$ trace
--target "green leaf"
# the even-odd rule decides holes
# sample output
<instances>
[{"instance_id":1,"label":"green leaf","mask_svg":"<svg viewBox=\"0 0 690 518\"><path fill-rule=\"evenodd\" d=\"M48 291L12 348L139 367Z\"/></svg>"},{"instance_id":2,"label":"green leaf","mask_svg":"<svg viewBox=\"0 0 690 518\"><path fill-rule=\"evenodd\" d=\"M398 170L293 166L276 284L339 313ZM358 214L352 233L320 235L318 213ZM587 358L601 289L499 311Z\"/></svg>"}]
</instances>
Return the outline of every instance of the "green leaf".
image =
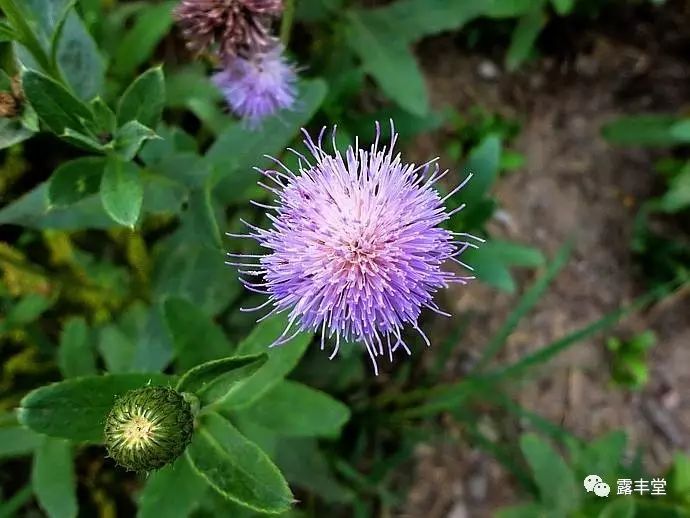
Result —
<instances>
[{"instance_id":1,"label":"green leaf","mask_svg":"<svg viewBox=\"0 0 690 518\"><path fill-rule=\"evenodd\" d=\"M106 164L100 187L101 198L104 208L114 221L123 225L133 228L139 217L142 205L144 191L138 166L131 162L127 162L111 157Z\"/></svg>"},{"instance_id":2,"label":"green leaf","mask_svg":"<svg viewBox=\"0 0 690 518\"><path fill-rule=\"evenodd\" d=\"M89 228L106 229L113 227L112 220L105 212L98 196L91 196L67 207L50 207L48 199L48 181L38 185L15 201L0 209L0 223L21 225L25 227L37 229L57 229L80 230Z\"/></svg>"},{"instance_id":3,"label":"green leaf","mask_svg":"<svg viewBox=\"0 0 690 518\"><path fill-rule=\"evenodd\" d=\"M175 5L174 1L168 1L160 4L147 6L139 11L133 26L123 37L114 55L112 66L115 74L119 76L126 76L132 73L138 67L146 62L151 56L157 45L168 32L172 24L172 11Z\"/></svg>"},{"instance_id":4,"label":"green leaf","mask_svg":"<svg viewBox=\"0 0 690 518\"><path fill-rule=\"evenodd\" d=\"M34 456L32 472L32 483L38 502L50 518L71 518L77 516L78 505L76 495L76 485L72 455L72 449L68 440L44 437Z\"/></svg>"},{"instance_id":5,"label":"green leaf","mask_svg":"<svg viewBox=\"0 0 690 518\"><path fill-rule=\"evenodd\" d=\"M535 5L535 0L487 0L484 2L485 6L485 15L491 18L511 18L518 17L533 10ZM536 3L541 3L541 0L536 0Z\"/></svg>"},{"instance_id":6,"label":"green leaf","mask_svg":"<svg viewBox=\"0 0 690 518\"><path fill-rule=\"evenodd\" d=\"M22 125L21 121L14 119L0 118L0 149L4 149L21 142L31 137L35 132L29 129Z\"/></svg>"},{"instance_id":7,"label":"green leaf","mask_svg":"<svg viewBox=\"0 0 690 518\"><path fill-rule=\"evenodd\" d=\"M91 109L93 113L95 126L98 133L106 135L112 134L116 131L117 125L116 116L110 107L100 98L100 97L96 97L91 103Z\"/></svg>"},{"instance_id":8,"label":"green leaf","mask_svg":"<svg viewBox=\"0 0 690 518\"><path fill-rule=\"evenodd\" d=\"M97 373L93 351L89 337L89 329L83 317L75 317L68 320L64 326L60 338L60 343L58 351L58 364L63 377L67 378L90 375Z\"/></svg>"},{"instance_id":9,"label":"green leaf","mask_svg":"<svg viewBox=\"0 0 690 518\"><path fill-rule=\"evenodd\" d=\"M287 318L283 315L276 315L258 324L247 338L238 345L236 352L239 356L260 353L268 353L268 361L262 367L227 398L223 402L223 408L235 409L252 404L282 380L296 365L314 336L310 333L300 333L289 342L278 347L268 348L282 334L287 325Z\"/></svg>"},{"instance_id":10,"label":"green leaf","mask_svg":"<svg viewBox=\"0 0 690 518\"><path fill-rule=\"evenodd\" d=\"M134 120L150 128L155 128L159 123L165 103L165 80L161 67L155 67L148 70L135 79L125 92L119 102L117 112L117 121L121 125Z\"/></svg>"},{"instance_id":11,"label":"green leaf","mask_svg":"<svg viewBox=\"0 0 690 518\"><path fill-rule=\"evenodd\" d=\"M53 173L48 184L48 196L50 204L54 206L68 206L88 196L98 192L105 165L105 159L101 157L84 157L62 163Z\"/></svg>"},{"instance_id":12,"label":"green leaf","mask_svg":"<svg viewBox=\"0 0 690 518\"><path fill-rule=\"evenodd\" d=\"M676 139L680 142L690 142L690 118L687 118L672 125L670 129L670 134Z\"/></svg>"},{"instance_id":13,"label":"green leaf","mask_svg":"<svg viewBox=\"0 0 690 518\"><path fill-rule=\"evenodd\" d=\"M237 278L237 272L225 264L225 256L220 252L204 246L187 233L185 228L181 228L166 239L158 249L154 266L154 293L157 298L171 296L184 298L209 315L215 315L228 305L230 301L241 293L242 288ZM228 351L211 358L203 358L195 363L227 356Z\"/></svg>"},{"instance_id":14,"label":"green leaf","mask_svg":"<svg viewBox=\"0 0 690 518\"><path fill-rule=\"evenodd\" d=\"M679 117L662 114L644 114L640 115L625 116L605 125L602 129L603 136L612 143L620 145L667 146L684 142L674 134L673 128L680 122Z\"/></svg>"},{"instance_id":15,"label":"green leaf","mask_svg":"<svg viewBox=\"0 0 690 518\"><path fill-rule=\"evenodd\" d=\"M130 372L132 371L132 365L135 352L135 343L120 328L115 325L110 324L101 329L99 335L98 349L104 361L106 369L109 373L116 374Z\"/></svg>"},{"instance_id":16,"label":"green leaf","mask_svg":"<svg viewBox=\"0 0 690 518\"><path fill-rule=\"evenodd\" d=\"M207 482L215 490L229 500L248 507L257 512L278 513L287 511L294 500L287 484L278 470L264 453L235 429L230 423L217 414L212 413L201 416L199 426L186 453L193 467Z\"/></svg>"},{"instance_id":17,"label":"green leaf","mask_svg":"<svg viewBox=\"0 0 690 518\"><path fill-rule=\"evenodd\" d=\"M473 175L465 187L458 192L454 199L462 203L472 204L477 202L487 194L497 178L500 164L501 154L501 141L499 136L495 135L487 135L471 152L463 168L462 179L471 174Z\"/></svg>"},{"instance_id":18,"label":"green leaf","mask_svg":"<svg viewBox=\"0 0 690 518\"><path fill-rule=\"evenodd\" d=\"M231 346L221 328L196 305L184 299L171 297L164 301L164 310L167 324L173 339L177 365L179 370L184 371L206 362L226 357L232 352Z\"/></svg>"},{"instance_id":19,"label":"green leaf","mask_svg":"<svg viewBox=\"0 0 690 518\"><path fill-rule=\"evenodd\" d=\"M187 518L204 497L207 487L205 480L193 470L187 458L183 456L174 463L150 474L147 479L146 484L140 495L139 506L136 518Z\"/></svg>"},{"instance_id":20,"label":"green leaf","mask_svg":"<svg viewBox=\"0 0 690 518\"><path fill-rule=\"evenodd\" d=\"M366 19L369 26L374 27L385 26L394 21L396 34L401 36L408 42L415 42L423 37L449 30L456 30L468 22L482 14L485 8L484 2L478 2L463 0L399 0L378 8L361 11L361 16Z\"/></svg>"},{"instance_id":21,"label":"green leaf","mask_svg":"<svg viewBox=\"0 0 690 518\"><path fill-rule=\"evenodd\" d=\"M520 447L531 469L540 493L540 501L557 511L563 516L576 509L579 504L581 493L579 485L575 481L574 475L561 456L547 443L534 434L524 434L520 440Z\"/></svg>"},{"instance_id":22,"label":"green leaf","mask_svg":"<svg viewBox=\"0 0 690 518\"><path fill-rule=\"evenodd\" d=\"M42 441L42 436L23 426L19 425L12 425L6 426L4 425L0 427L0 460L32 454Z\"/></svg>"},{"instance_id":23,"label":"green leaf","mask_svg":"<svg viewBox=\"0 0 690 518\"><path fill-rule=\"evenodd\" d=\"M220 202L227 203L246 199L251 188L255 187L259 177L250 173L252 166L262 167L272 163L261 157L265 154L278 157L290 143L302 127L306 126L323 102L327 91L325 82L319 79L300 82L300 95L296 103L296 110L266 120L259 131L249 132L240 124L233 124L220 134L206 154L205 161L217 174L219 181L214 190Z\"/></svg>"},{"instance_id":24,"label":"green leaf","mask_svg":"<svg viewBox=\"0 0 690 518\"><path fill-rule=\"evenodd\" d=\"M202 407L211 404L228 396L234 389L255 372L267 361L267 354L256 354L245 356L235 356L207 362L190 369L180 379L176 388L180 392L189 392L195 394L199 399Z\"/></svg>"},{"instance_id":25,"label":"green leaf","mask_svg":"<svg viewBox=\"0 0 690 518\"><path fill-rule=\"evenodd\" d=\"M620 473L620 467L626 448L627 438L624 432L620 431L613 431L583 446L580 451L572 451L570 456L572 463L583 473L589 474L594 473L602 477L603 480L614 480Z\"/></svg>"},{"instance_id":26,"label":"green leaf","mask_svg":"<svg viewBox=\"0 0 690 518\"><path fill-rule=\"evenodd\" d=\"M18 416L21 423L36 432L51 436L86 442L99 443L103 441L103 427L105 418L113 404L116 397L132 389L139 388L148 384L157 385L169 385L175 381L173 377L157 373L139 373L95 376L76 378L38 388L27 395L21 401Z\"/></svg>"},{"instance_id":27,"label":"green leaf","mask_svg":"<svg viewBox=\"0 0 690 518\"><path fill-rule=\"evenodd\" d=\"M348 45L357 53L363 64L364 69L373 77L384 92L402 107L414 114L422 116L429 111L429 100L424 78L407 41L398 35L395 20L391 20L386 24L378 24L372 27L366 17L356 12L351 12L349 17L348 32Z\"/></svg>"},{"instance_id":28,"label":"green leaf","mask_svg":"<svg viewBox=\"0 0 690 518\"><path fill-rule=\"evenodd\" d=\"M197 234L201 243L210 248L214 248L221 251L223 247L221 236L214 209L214 205L210 188L206 186L201 188L192 190L189 196L189 205L186 215L188 219L191 230Z\"/></svg>"},{"instance_id":29,"label":"green leaf","mask_svg":"<svg viewBox=\"0 0 690 518\"><path fill-rule=\"evenodd\" d=\"M56 49L57 64L67 82L77 96L83 100L90 100L103 90L106 66L95 42L74 10L71 10L62 26Z\"/></svg>"},{"instance_id":30,"label":"green leaf","mask_svg":"<svg viewBox=\"0 0 690 518\"><path fill-rule=\"evenodd\" d=\"M67 127L63 133L59 135L65 141L79 148L90 152L103 153L105 149L105 146L93 136L85 134Z\"/></svg>"},{"instance_id":31,"label":"green leaf","mask_svg":"<svg viewBox=\"0 0 690 518\"><path fill-rule=\"evenodd\" d=\"M132 160L136 155L145 141L153 139L159 138L153 130L135 120L133 120L126 123L116 131L113 142L113 150L123 161L127 162Z\"/></svg>"},{"instance_id":32,"label":"green leaf","mask_svg":"<svg viewBox=\"0 0 690 518\"><path fill-rule=\"evenodd\" d=\"M551 0L552 3L557 13L562 16L565 15L570 14L575 4L575 0Z\"/></svg>"},{"instance_id":33,"label":"green leaf","mask_svg":"<svg viewBox=\"0 0 690 518\"><path fill-rule=\"evenodd\" d=\"M47 76L34 70L26 70L22 76L22 84L24 93L41 120L55 133L59 135L63 134L68 127L82 133L87 133L83 121L92 121L92 115L88 107L76 98L61 85Z\"/></svg>"},{"instance_id":34,"label":"green leaf","mask_svg":"<svg viewBox=\"0 0 690 518\"><path fill-rule=\"evenodd\" d=\"M521 17L513 32L510 45L506 55L506 66L509 71L514 71L529 57L533 49L536 40L547 21L547 16L540 8L536 8L525 14Z\"/></svg>"},{"instance_id":35,"label":"green leaf","mask_svg":"<svg viewBox=\"0 0 690 518\"><path fill-rule=\"evenodd\" d=\"M315 437L319 436L335 438L339 435L343 425L350 419L350 412L348 407L325 393L293 381L283 380L252 405L238 412L241 417L252 421L283 436L291 437Z\"/></svg>"},{"instance_id":36,"label":"green leaf","mask_svg":"<svg viewBox=\"0 0 690 518\"><path fill-rule=\"evenodd\" d=\"M46 310L52 306L53 301L40 294L34 293L24 296L14 305L7 311L0 323L0 334L13 329L23 327L28 324L37 320Z\"/></svg>"},{"instance_id":37,"label":"green leaf","mask_svg":"<svg viewBox=\"0 0 690 518\"><path fill-rule=\"evenodd\" d=\"M315 439L281 439L276 450L275 461L279 468L290 483L306 489L328 502L351 502L355 497L354 492L337 480L333 474L325 455L321 452Z\"/></svg>"},{"instance_id":38,"label":"green leaf","mask_svg":"<svg viewBox=\"0 0 690 518\"><path fill-rule=\"evenodd\" d=\"M503 241L492 240L480 245L478 249L468 249L463 255L463 261L474 268L475 275L484 282L510 293L515 292L516 286L510 271L510 267L536 267L541 265L544 261L542 254L534 248Z\"/></svg>"},{"instance_id":39,"label":"green leaf","mask_svg":"<svg viewBox=\"0 0 690 518\"><path fill-rule=\"evenodd\" d=\"M682 453L678 452L674 454L672 472L671 489L674 495L682 496L686 498L690 497L690 457Z\"/></svg>"},{"instance_id":40,"label":"green leaf","mask_svg":"<svg viewBox=\"0 0 690 518\"><path fill-rule=\"evenodd\" d=\"M636 515L636 509L635 500L632 498L628 498L622 497L606 504L606 505L599 514L597 518L634 518Z\"/></svg>"},{"instance_id":41,"label":"green leaf","mask_svg":"<svg viewBox=\"0 0 690 518\"><path fill-rule=\"evenodd\" d=\"M674 213L690 208L690 169L685 169L679 174L673 177L670 181L668 189L658 201L658 205L661 210L668 213Z\"/></svg>"}]
</instances>

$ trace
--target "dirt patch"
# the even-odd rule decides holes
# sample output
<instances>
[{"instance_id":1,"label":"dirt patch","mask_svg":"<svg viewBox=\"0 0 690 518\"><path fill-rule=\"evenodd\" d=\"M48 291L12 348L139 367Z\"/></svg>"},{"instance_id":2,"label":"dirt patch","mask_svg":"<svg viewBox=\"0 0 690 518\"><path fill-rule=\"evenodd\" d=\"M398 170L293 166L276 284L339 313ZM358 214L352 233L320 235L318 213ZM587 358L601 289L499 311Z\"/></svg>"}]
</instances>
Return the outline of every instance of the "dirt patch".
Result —
<instances>
[{"instance_id":1,"label":"dirt patch","mask_svg":"<svg viewBox=\"0 0 690 518\"><path fill-rule=\"evenodd\" d=\"M660 152L615 148L600 138L601 125L622 115L650 111L674 111L690 102L690 57L687 30L679 37L678 28L690 24L687 6L680 5L670 12L658 11L655 18L645 18L616 29L609 26L584 31L570 48L569 56L546 56L518 74L506 74L484 56L464 54L450 35L427 42L419 50L435 106L451 105L462 112L477 104L522 122L522 130L514 147L526 156L526 167L501 179L495 192L503 210L490 225L491 235L537 246L550 256L572 235L577 241L571 260L536 308L512 335L501 359L513 360L619 307L645 291L629 250L633 220L640 203L657 189L652 164ZM514 396L520 404L588 439L617 428L629 433L630 446L644 448L647 471L660 476L667 467L673 450L690 448L690 398L684 389L690 381L690 297L681 293L645 313L628 319L621 329L634 332L652 328L660 339L651 356L651 381L641 393L632 394L612 386L602 337L582 342L556 358L533 380L516 387ZM493 460L458 440L438 447L419 448L415 479L404 514L414 516L461 518L491 516L497 508L519 499L507 475ZM457 292L456 311L472 309L476 316L446 371L447 379L459 379L462 361L475 344L483 344L500 325L517 299L476 284ZM442 154L439 134L420 137L410 150L412 160L441 153L441 163L450 163ZM519 286L527 286L532 276L524 274Z\"/></svg>"}]
</instances>

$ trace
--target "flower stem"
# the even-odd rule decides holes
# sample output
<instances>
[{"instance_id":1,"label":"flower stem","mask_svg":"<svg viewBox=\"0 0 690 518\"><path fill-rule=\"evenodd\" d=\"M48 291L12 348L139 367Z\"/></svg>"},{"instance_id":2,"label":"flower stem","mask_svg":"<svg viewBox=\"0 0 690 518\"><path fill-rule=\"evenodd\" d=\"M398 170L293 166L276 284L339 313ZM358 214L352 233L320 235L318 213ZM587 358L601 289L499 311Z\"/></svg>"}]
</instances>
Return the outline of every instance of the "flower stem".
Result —
<instances>
[{"instance_id":1,"label":"flower stem","mask_svg":"<svg viewBox=\"0 0 690 518\"><path fill-rule=\"evenodd\" d=\"M290 39L291 31L294 20L295 6L296 0L285 0L284 14L283 14L280 31L280 38L282 43L284 47L287 47Z\"/></svg>"}]
</instances>

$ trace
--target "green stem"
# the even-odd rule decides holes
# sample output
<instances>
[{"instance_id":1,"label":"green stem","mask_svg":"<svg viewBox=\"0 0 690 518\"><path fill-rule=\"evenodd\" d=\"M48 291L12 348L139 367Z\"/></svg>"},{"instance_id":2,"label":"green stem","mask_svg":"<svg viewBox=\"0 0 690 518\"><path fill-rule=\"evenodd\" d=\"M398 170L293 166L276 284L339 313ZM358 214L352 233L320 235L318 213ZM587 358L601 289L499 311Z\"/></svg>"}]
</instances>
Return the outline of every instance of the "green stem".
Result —
<instances>
[{"instance_id":1,"label":"green stem","mask_svg":"<svg viewBox=\"0 0 690 518\"><path fill-rule=\"evenodd\" d=\"M285 0L285 4L283 16L281 24L280 34L280 38L283 46L287 48L290 38L292 27L294 22L295 4L296 0Z\"/></svg>"}]
</instances>

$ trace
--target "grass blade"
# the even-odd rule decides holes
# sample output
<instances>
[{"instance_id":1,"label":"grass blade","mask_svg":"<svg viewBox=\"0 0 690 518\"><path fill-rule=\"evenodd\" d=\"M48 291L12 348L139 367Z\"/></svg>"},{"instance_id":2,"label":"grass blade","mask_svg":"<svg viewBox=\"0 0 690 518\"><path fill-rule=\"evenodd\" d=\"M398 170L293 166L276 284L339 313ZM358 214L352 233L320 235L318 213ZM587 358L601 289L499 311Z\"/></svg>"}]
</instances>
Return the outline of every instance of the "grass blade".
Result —
<instances>
[{"instance_id":1,"label":"grass blade","mask_svg":"<svg viewBox=\"0 0 690 518\"><path fill-rule=\"evenodd\" d=\"M476 368L480 371L496 356L505 345L509 336L514 330L521 319L534 307L553 280L567 262L572 251L574 243L572 239L563 245L559 250L554 258L549 265L544 275L537 280L523 295L515 308L510 314L501 328L486 346Z\"/></svg>"}]
</instances>

